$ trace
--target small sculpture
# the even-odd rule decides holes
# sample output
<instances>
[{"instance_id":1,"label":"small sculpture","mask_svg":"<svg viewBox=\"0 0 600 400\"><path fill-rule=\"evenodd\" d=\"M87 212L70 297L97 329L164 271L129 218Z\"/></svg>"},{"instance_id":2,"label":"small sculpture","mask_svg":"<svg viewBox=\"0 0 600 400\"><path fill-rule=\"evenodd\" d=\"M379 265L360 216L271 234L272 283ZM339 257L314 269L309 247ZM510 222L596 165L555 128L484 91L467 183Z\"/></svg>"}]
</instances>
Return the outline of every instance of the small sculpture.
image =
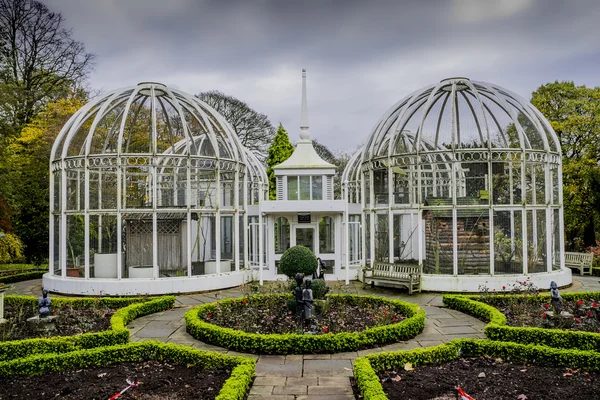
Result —
<instances>
[{"instance_id":1,"label":"small sculpture","mask_svg":"<svg viewBox=\"0 0 600 400\"><path fill-rule=\"evenodd\" d=\"M304 320L308 320L312 319L313 315L313 297L311 285L312 285L312 281L308 278L305 282L305 288L302 293L302 297L304 305Z\"/></svg>"},{"instance_id":2,"label":"small sculpture","mask_svg":"<svg viewBox=\"0 0 600 400\"><path fill-rule=\"evenodd\" d=\"M295 298L296 302L296 314L300 321L302 320L302 314L304 310L303 292L302 283L304 278L302 274L298 273L295 277L296 283L296 287L294 293Z\"/></svg>"},{"instance_id":3,"label":"small sculpture","mask_svg":"<svg viewBox=\"0 0 600 400\"><path fill-rule=\"evenodd\" d=\"M562 311L562 299L560 295L558 287L555 281L552 281L550 287L551 300L551 304L553 308L556 315L560 315Z\"/></svg>"},{"instance_id":4,"label":"small sculpture","mask_svg":"<svg viewBox=\"0 0 600 400\"><path fill-rule=\"evenodd\" d=\"M325 263L322 259L318 258L317 257L318 264L318 268L313 274L313 279L324 279L324 276L326 268L326 264Z\"/></svg>"},{"instance_id":5,"label":"small sculpture","mask_svg":"<svg viewBox=\"0 0 600 400\"><path fill-rule=\"evenodd\" d=\"M51 305L51 300L49 296L48 295L48 290L44 289L42 289L42 297L39 298L38 302L38 306L39 316L42 318L48 317L51 313L50 309Z\"/></svg>"}]
</instances>

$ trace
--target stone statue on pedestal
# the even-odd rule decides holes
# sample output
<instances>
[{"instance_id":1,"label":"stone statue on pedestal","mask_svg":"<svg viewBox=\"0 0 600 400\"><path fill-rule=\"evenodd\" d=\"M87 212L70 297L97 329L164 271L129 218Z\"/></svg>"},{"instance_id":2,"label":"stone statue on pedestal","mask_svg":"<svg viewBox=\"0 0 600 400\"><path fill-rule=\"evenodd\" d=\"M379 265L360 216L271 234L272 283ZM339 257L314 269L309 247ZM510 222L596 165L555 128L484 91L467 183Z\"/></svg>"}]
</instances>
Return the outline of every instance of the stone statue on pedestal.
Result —
<instances>
[{"instance_id":1,"label":"stone statue on pedestal","mask_svg":"<svg viewBox=\"0 0 600 400\"><path fill-rule=\"evenodd\" d=\"M551 304L554 310L555 315L560 315L561 313L563 308L562 303L562 299L560 295L558 287L556 283L557 282L552 281L550 287L551 300Z\"/></svg>"},{"instance_id":2,"label":"stone statue on pedestal","mask_svg":"<svg viewBox=\"0 0 600 400\"><path fill-rule=\"evenodd\" d=\"M296 287L294 291L294 295L296 302L296 315L299 319L299 323L301 323L304 309L303 292L302 283L303 285L303 278L304 278L302 274L298 273L295 277L296 283Z\"/></svg>"},{"instance_id":3,"label":"stone statue on pedestal","mask_svg":"<svg viewBox=\"0 0 600 400\"><path fill-rule=\"evenodd\" d=\"M42 297L39 298L38 302L38 306L39 316L42 318L47 317L51 315L51 309L50 311L51 304L51 300L46 289L42 289Z\"/></svg>"},{"instance_id":4,"label":"stone statue on pedestal","mask_svg":"<svg viewBox=\"0 0 600 400\"><path fill-rule=\"evenodd\" d=\"M313 317L313 297L311 285L312 285L312 281L308 278L305 282L305 289L303 290L302 297L304 304L304 320L311 320Z\"/></svg>"}]
</instances>

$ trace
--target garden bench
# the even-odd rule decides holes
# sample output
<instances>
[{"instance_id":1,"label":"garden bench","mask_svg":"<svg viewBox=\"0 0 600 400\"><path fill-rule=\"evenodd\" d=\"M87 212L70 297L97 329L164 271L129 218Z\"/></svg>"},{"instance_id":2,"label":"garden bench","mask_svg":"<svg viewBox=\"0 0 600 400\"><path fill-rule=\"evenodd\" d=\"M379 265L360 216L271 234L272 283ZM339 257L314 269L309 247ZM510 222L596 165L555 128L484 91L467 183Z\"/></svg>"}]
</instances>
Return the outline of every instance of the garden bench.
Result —
<instances>
[{"instance_id":1,"label":"garden bench","mask_svg":"<svg viewBox=\"0 0 600 400\"><path fill-rule=\"evenodd\" d=\"M565 252L565 266L571 268L575 268L579 270L581 275L587 274L592 275L593 253L587 253Z\"/></svg>"},{"instance_id":2,"label":"garden bench","mask_svg":"<svg viewBox=\"0 0 600 400\"><path fill-rule=\"evenodd\" d=\"M410 295L415 291L421 292L420 285L421 274L420 267L417 265L397 264L376 262L373 268L370 272L370 276L365 276L363 280L363 289L365 286L368 279L371 282L371 286L374 287L376 282L391 285L399 285L407 287Z\"/></svg>"}]
</instances>

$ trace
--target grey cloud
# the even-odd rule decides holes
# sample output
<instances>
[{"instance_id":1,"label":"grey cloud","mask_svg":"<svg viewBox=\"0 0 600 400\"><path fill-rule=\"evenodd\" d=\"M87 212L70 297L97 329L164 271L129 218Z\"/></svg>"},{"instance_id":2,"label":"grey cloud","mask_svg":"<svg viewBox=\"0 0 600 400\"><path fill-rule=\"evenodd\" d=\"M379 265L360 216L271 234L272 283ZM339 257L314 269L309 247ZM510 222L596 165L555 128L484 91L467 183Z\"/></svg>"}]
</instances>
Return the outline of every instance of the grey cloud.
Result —
<instances>
[{"instance_id":1,"label":"grey cloud","mask_svg":"<svg viewBox=\"0 0 600 400\"><path fill-rule=\"evenodd\" d=\"M63 13L76 38L98 55L97 67L91 77L91 86L107 90L147 80L162 81L192 93L214 89L236 96L270 117L273 123L283 122L293 138L297 137L300 105L300 70L307 67L311 132L322 143L332 148L353 148L364 140L382 113L395 102L416 89L449 76L466 76L503 85L526 98L539 85L558 79L567 79L591 86L600 86L600 77L591 66L600 64L600 4L596 0L560 1L549 0L357 1L283 1L105 0L101 1L47 0L49 7Z\"/></svg>"}]
</instances>

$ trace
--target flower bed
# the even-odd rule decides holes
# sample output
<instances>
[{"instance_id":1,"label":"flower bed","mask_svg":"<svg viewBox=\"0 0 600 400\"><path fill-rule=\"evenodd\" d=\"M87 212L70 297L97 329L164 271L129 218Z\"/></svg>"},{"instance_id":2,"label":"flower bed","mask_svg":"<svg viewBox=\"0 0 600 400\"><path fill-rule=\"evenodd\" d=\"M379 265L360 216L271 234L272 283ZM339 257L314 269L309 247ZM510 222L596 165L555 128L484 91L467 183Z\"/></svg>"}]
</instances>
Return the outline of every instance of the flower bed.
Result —
<instances>
[{"instance_id":1,"label":"flower bed","mask_svg":"<svg viewBox=\"0 0 600 400\"><path fill-rule=\"evenodd\" d=\"M75 351L64 354L49 354L35 355L20 359L0 363L0 380L16 380L22 375L39 375L53 372L117 364L125 362L158 361L162 363L169 362L192 368L201 368L205 370L224 369L231 371L230 375L215 398L219 400L239 400L244 399L251 383L255 368L255 361L248 358L230 356L213 352L202 351L183 346L153 342L144 342ZM107 398L115 393L112 389L106 396Z\"/></svg>"},{"instance_id":2,"label":"flower bed","mask_svg":"<svg viewBox=\"0 0 600 400\"><path fill-rule=\"evenodd\" d=\"M234 324L242 323L224 315L223 310L227 309L238 310L262 303L264 312L256 311L252 321L244 325L247 330L255 329L260 332L270 328L260 328L255 325L267 325L272 315L280 315L284 320L273 323L278 317L273 317L270 325L283 326L290 332L296 331L297 323L291 308L295 303L290 295L259 295L241 299L226 299L215 303L205 304L194 308L186 313L186 329L189 334L199 340L234 350L265 354L333 353L337 352L354 351L365 348L408 339L415 337L424 328L425 312L417 305L401 301L372 296L340 295L329 295L329 305L321 304L322 309L330 307L333 303L338 311L345 303L350 311L356 312L361 308L378 312L370 318L357 318L365 322L363 331L357 332L342 331L349 326L342 321L346 316L338 312L335 317L338 321L335 327L321 325L319 334L277 333L266 334L250 332L217 325L211 322L223 315L223 321ZM250 317L236 311L237 320ZM271 313L269 306L277 308L277 313ZM339 333L329 333L330 328ZM406 317L401 321L398 316ZM358 319L353 315L353 321ZM358 326L353 322L351 326Z\"/></svg>"},{"instance_id":3,"label":"flower bed","mask_svg":"<svg viewBox=\"0 0 600 400\"><path fill-rule=\"evenodd\" d=\"M588 351L557 349L544 346L518 344L472 339L459 339L443 345L422 349L374 354L356 359L354 363L354 376L358 390L365 400L382 400L388 398L377 374L386 371L396 371L414 368L431 364L444 364L461 359L486 356L516 363L523 362L542 367L561 367L584 371L600 371L600 353ZM503 382L500 375L489 376L494 380L495 384L501 386ZM525 371L519 370L527 384L526 372L527 367L523 367ZM471 373L477 378L481 371L472 369ZM401 381L402 377L398 374L394 374L394 380ZM554 389L546 385L543 389L552 391ZM440 368L441 378L445 369ZM519 390L519 386L515 384L514 390ZM516 398L519 393L515 393L511 398ZM492 394L489 398L499 398ZM526 383L520 388L526 388ZM570 372L560 371L561 374ZM594 384L598 385L597 378ZM487 378L481 375L481 379Z\"/></svg>"},{"instance_id":4,"label":"flower bed","mask_svg":"<svg viewBox=\"0 0 600 400\"><path fill-rule=\"evenodd\" d=\"M74 299L64 298L52 298L53 306L58 307L63 307L67 306L76 308L95 307L103 306L114 309L121 308L111 316L110 323L111 329L100 332L86 333L80 335L29 339L0 342L0 362L42 353L63 353L83 349L127 343L129 342L129 331L125 326L137 317L172 308L176 299L172 296L164 296L157 298L78 298ZM37 299L32 296L5 296L6 304L13 307L35 307Z\"/></svg>"},{"instance_id":5,"label":"flower bed","mask_svg":"<svg viewBox=\"0 0 600 400\"><path fill-rule=\"evenodd\" d=\"M600 351L600 333L576 330L552 329L541 327L508 326L506 315L496 307L502 308L509 313L511 309L520 310L536 309L535 314L531 318L532 322L543 319L542 314L550 300L550 294L530 295L510 295L476 296L454 295L448 294L443 296L444 304L449 307L489 322L485 329L486 336L493 340L507 341L519 343L537 343L553 347ZM573 311L589 313L596 299L600 298L600 292L585 292L583 293L567 293L561 294L564 304L573 305ZM576 316L580 321L574 320L571 328L579 326L584 327L591 325L584 320L594 318L599 315L596 309L591 317L587 316L583 319ZM541 322L541 326L549 326L547 322Z\"/></svg>"}]
</instances>

